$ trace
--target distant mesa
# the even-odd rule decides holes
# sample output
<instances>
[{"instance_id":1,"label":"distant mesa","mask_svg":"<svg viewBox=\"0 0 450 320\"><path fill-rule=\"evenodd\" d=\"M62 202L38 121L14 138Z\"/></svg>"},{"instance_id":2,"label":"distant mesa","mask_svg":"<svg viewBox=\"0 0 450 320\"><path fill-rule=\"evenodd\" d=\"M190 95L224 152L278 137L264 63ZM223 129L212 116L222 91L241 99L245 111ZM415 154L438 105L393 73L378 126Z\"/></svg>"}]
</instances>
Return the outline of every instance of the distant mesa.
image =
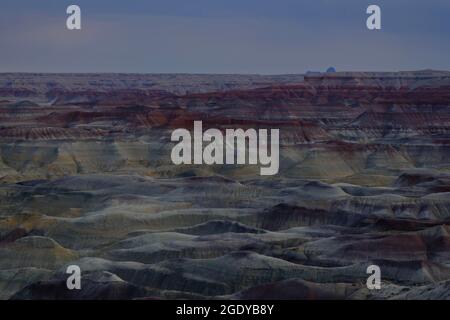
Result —
<instances>
[{"instance_id":1,"label":"distant mesa","mask_svg":"<svg viewBox=\"0 0 450 320\"><path fill-rule=\"evenodd\" d=\"M319 76L323 74L323 72L317 71L308 71L307 70L306 75L311 76ZM326 71L326 73L335 73L337 72L335 68L333 67L329 67Z\"/></svg>"}]
</instances>

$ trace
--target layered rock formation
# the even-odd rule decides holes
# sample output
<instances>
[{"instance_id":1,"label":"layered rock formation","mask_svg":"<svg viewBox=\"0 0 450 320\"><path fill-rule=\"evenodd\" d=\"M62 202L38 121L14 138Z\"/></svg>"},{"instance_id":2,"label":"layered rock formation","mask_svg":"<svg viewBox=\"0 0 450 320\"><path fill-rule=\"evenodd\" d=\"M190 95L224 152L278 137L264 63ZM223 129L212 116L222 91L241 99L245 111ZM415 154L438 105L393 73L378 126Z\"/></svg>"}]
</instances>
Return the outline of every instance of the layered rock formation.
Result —
<instances>
[{"instance_id":1,"label":"layered rock formation","mask_svg":"<svg viewBox=\"0 0 450 320\"><path fill-rule=\"evenodd\" d=\"M448 297L450 271L450 72L427 71L384 73L336 73L302 76L162 75L76 75L0 74L0 299L29 299L217 298L240 299L411 299ZM275 177L260 177L258 166L242 165L210 166L203 165L175 166L170 159L172 130L180 127L191 128L194 120L203 120L203 128L280 128L280 171ZM65 287L65 267L71 264L79 264L83 275L83 290L69 292ZM366 268L373 263L382 269L382 290L371 291L366 288Z\"/></svg>"}]
</instances>

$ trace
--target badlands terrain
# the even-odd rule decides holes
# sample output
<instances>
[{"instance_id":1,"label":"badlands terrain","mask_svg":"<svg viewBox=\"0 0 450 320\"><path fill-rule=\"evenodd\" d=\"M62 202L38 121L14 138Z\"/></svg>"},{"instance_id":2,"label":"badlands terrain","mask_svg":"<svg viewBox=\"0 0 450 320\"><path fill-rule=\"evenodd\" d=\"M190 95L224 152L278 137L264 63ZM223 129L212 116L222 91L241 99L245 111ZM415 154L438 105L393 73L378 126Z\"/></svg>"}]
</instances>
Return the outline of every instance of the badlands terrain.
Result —
<instances>
[{"instance_id":1,"label":"badlands terrain","mask_svg":"<svg viewBox=\"0 0 450 320\"><path fill-rule=\"evenodd\" d=\"M338 73L272 76L246 75L128 74L0 74L0 299L361 299L449 299L450 293L450 72L426 71L382 73ZM280 170L276 176L259 176L259 166L243 165L173 165L170 158L171 148L170 133L177 128L192 128L194 120L202 120L204 128L280 128ZM79 265L82 271L82 289L69 291L66 287L66 266ZM382 285L380 290L368 290L366 268L373 264L381 267Z\"/></svg>"}]
</instances>

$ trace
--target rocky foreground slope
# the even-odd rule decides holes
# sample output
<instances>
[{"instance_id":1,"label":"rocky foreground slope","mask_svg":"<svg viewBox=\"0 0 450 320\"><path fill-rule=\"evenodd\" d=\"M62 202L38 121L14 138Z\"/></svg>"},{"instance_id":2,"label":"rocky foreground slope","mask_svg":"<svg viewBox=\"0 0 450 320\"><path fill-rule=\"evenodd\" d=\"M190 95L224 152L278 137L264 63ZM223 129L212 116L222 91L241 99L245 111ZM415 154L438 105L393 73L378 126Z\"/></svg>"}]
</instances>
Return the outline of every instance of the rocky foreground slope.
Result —
<instances>
[{"instance_id":1,"label":"rocky foreground slope","mask_svg":"<svg viewBox=\"0 0 450 320\"><path fill-rule=\"evenodd\" d=\"M128 75L0 74L0 299L79 298L94 299L147 298L312 299L391 299L450 298L450 72L425 71L388 73L344 73L276 76L190 75ZM240 165L214 166L174 166L170 159L172 130L182 127L191 128L194 120L202 120L204 128L280 128L280 173L272 177L261 177L257 166ZM78 264L82 271L82 291L67 291L65 268L71 264ZM366 289L366 267L373 264L379 265L382 272L382 290Z\"/></svg>"}]
</instances>

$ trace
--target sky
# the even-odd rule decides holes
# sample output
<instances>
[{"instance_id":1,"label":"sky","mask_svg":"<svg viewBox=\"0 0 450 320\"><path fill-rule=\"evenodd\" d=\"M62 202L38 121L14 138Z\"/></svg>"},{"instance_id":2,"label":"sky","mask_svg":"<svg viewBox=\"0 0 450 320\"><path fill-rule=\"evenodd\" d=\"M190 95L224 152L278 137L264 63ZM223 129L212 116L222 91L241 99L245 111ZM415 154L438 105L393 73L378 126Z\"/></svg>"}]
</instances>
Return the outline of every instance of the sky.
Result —
<instances>
[{"instance_id":1,"label":"sky","mask_svg":"<svg viewBox=\"0 0 450 320\"><path fill-rule=\"evenodd\" d=\"M119 72L142 73L219 73L290 74L311 71L323 71L332 65L339 71L395 71L429 69L450 70L450 0L217 0L0 0L0 72ZM366 8L372 4L380 5L382 14L382 30L371 31L366 28ZM81 8L82 30L66 30L66 7L76 3Z\"/></svg>"}]
</instances>

